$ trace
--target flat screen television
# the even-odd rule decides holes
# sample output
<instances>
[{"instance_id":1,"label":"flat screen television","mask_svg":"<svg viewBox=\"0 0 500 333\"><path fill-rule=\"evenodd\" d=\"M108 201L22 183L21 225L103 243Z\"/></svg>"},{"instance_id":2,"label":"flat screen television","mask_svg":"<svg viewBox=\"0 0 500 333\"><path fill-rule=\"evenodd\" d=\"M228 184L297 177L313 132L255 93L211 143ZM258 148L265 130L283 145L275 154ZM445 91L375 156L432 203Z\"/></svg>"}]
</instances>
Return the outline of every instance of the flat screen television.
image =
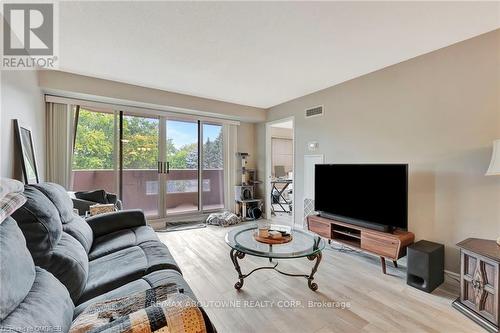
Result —
<instances>
[{"instance_id":1,"label":"flat screen television","mask_svg":"<svg viewBox=\"0 0 500 333\"><path fill-rule=\"evenodd\" d=\"M320 164L315 166L315 210L322 216L357 225L379 230L388 231L396 228L407 229L408 211L408 164Z\"/></svg>"}]
</instances>

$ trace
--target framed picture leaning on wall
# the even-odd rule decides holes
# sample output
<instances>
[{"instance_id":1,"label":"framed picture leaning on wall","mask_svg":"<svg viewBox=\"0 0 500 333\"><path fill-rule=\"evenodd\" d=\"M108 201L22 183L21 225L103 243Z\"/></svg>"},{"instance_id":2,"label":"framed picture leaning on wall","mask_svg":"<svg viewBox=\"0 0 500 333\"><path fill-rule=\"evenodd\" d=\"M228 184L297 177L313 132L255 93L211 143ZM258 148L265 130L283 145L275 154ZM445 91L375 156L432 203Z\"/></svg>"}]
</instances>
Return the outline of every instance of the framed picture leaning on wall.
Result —
<instances>
[{"instance_id":1,"label":"framed picture leaning on wall","mask_svg":"<svg viewBox=\"0 0 500 333\"><path fill-rule=\"evenodd\" d=\"M20 124L18 119L14 119L15 134L16 138L17 150L16 148L17 154L20 158L23 175L25 184L39 183L39 178L34 146L33 141L31 129L27 127Z\"/></svg>"}]
</instances>

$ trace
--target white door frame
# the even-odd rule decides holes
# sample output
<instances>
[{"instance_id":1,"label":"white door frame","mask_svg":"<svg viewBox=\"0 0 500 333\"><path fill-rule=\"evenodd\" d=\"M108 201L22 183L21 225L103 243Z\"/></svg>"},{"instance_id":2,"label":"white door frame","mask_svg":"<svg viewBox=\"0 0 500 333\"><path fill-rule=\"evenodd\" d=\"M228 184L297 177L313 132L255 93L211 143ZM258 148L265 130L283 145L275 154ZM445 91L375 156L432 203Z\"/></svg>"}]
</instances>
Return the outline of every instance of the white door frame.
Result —
<instances>
[{"instance_id":1,"label":"white door frame","mask_svg":"<svg viewBox=\"0 0 500 333\"><path fill-rule=\"evenodd\" d=\"M295 169L296 149L295 145L296 141L295 134L295 116L284 118L278 120L270 121L266 123L266 146L265 161L266 165L265 186L265 217L270 220L271 216L271 186L270 181L272 177L272 151L271 128L273 124L281 123L289 121L292 121L292 130L293 150L292 173L292 182L293 186L292 197L292 225L295 225L296 199L295 177L296 177Z\"/></svg>"}]
</instances>

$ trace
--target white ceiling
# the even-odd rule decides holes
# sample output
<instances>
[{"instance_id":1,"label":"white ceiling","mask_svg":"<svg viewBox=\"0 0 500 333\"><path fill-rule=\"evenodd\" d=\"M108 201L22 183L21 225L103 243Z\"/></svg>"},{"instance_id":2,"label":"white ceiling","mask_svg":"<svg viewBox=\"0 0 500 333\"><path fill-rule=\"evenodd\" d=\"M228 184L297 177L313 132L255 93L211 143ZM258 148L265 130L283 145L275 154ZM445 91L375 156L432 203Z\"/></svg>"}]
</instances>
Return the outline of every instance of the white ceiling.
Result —
<instances>
[{"instance_id":1,"label":"white ceiling","mask_svg":"<svg viewBox=\"0 0 500 333\"><path fill-rule=\"evenodd\" d=\"M500 2L384 2L276 2L270 3L226 2L60 2L60 69L66 71L198 96L266 108L345 81L495 29L500 28Z\"/></svg>"}]
</instances>

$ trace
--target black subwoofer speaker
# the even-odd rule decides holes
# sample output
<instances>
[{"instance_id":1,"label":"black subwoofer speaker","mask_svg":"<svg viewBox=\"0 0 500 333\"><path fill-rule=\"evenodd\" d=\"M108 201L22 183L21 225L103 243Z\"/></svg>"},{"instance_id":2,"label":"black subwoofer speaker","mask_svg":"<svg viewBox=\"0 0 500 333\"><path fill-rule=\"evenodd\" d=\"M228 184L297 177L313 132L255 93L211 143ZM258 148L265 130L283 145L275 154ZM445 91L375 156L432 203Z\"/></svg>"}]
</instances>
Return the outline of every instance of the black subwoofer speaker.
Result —
<instances>
[{"instance_id":1,"label":"black subwoofer speaker","mask_svg":"<svg viewBox=\"0 0 500 333\"><path fill-rule=\"evenodd\" d=\"M433 291L437 287L444 282L444 245L424 240L421 240L412 245L407 248L407 267L407 284L411 286L429 293Z\"/></svg>"}]
</instances>

